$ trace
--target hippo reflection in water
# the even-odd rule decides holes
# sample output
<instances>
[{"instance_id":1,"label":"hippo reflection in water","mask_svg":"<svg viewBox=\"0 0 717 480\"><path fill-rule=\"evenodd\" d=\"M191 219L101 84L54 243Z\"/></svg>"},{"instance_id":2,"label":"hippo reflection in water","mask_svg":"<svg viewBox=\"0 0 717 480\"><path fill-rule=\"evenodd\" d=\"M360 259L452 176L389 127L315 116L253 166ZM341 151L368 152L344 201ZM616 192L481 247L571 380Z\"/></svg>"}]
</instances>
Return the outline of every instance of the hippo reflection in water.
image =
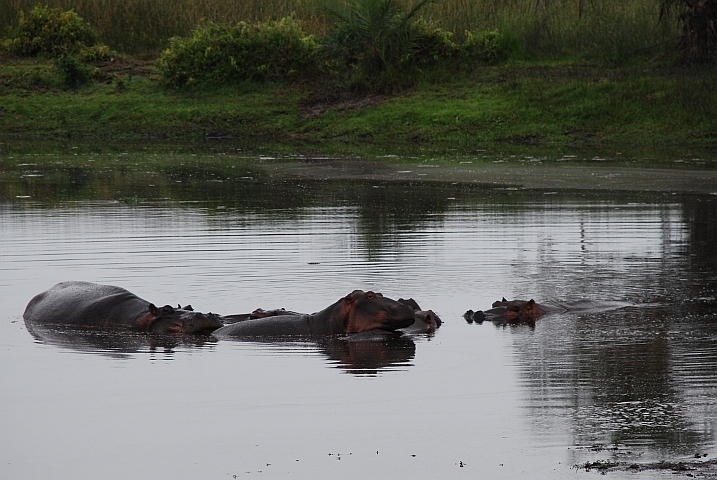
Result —
<instances>
[{"instance_id":1,"label":"hippo reflection in water","mask_svg":"<svg viewBox=\"0 0 717 480\"><path fill-rule=\"evenodd\" d=\"M508 301L503 297L502 300L494 302L491 309L484 311L477 311L469 310L462 315L468 323L482 323L487 320L514 324L523 323L533 326L539 317L550 314L572 313L579 314L597 313L625 307L631 305L627 302L582 300L573 302L550 304L538 304L532 299L527 301L521 300Z\"/></svg>"},{"instance_id":2,"label":"hippo reflection in water","mask_svg":"<svg viewBox=\"0 0 717 480\"><path fill-rule=\"evenodd\" d=\"M284 314L282 310L260 311L265 313L278 312L282 314L242 319L242 315L225 317L232 320L242 320L216 330L213 334L216 338L235 338L261 336L334 334L348 334L359 333L377 329L391 331L410 326L414 321L414 310L409 306L370 291L356 290L323 310L312 314L298 314L292 311Z\"/></svg>"},{"instance_id":3,"label":"hippo reflection in water","mask_svg":"<svg viewBox=\"0 0 717 480\"><path fill-rule=\"evenodd\" d=\"M205 314L193 311L191 306L176 309L168 305L159 308L120 287L75 281L60 282L48 290L35 296L28 304L23 316L27 324L40 324L111 329L120 329L163 334L191 334L211 331L223 326L221 317L211 313Z\"/></svg>"}]
</instances>

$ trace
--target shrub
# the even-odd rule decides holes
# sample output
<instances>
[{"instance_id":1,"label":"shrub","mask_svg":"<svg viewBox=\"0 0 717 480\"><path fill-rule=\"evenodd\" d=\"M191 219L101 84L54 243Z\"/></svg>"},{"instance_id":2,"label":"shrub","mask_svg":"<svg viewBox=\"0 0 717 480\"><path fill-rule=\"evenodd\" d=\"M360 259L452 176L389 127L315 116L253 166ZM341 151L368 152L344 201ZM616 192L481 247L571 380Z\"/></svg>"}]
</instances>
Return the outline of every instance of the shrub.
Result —
<instances>
[{"instance_id":1,"label":"shrub","mask_svg":"<svg viewBox=\"0 0 717 480\"><path fill-rule=\"evenodd\" d=\"M497 31L470 33L472 32L465 31L466 41L459 46L463 58L488 64L495 64L505 59L506 55L505 49L502 47L500 35Z\"/></svg>"},{"instance_id":2,"label":"shrub","mask_svg":"<svg viewBox=\"0 0 717 480\"><path fill-rule=\"evenodd\" d=\"M429 29L426 25L416 26L414 19L418 11L431 0L421 0L406 13L398 0L343 0L340 4L325 3L321 8L334 22L329 34L322 44L322 51L330 65L346 67L354 73L351 83L358 85L364 84L373 89L385 89L406 80L407 67L412 64L411 59L419 59L414 55L422 36L428 53L431 42L426 34ZM439 35L432 38L440 43Z\"/></svg>"},{"instance_id":3,"label":"shrub","mask_svg":"<svg viewBox=\"0 0 717 480\"><path fill-rule=\"evenodd\" d=\"M168 50L164 51L157 64L158 68L166 85L174 87L183 87L198 83L208 83L215 84L228 82L278 80L296 78L300 76L313 74L317 69L314 37L305 34L302 23L289 16L281 20L252 23L241 22L234 26L207 22L195 29L189 38L172 37Z\"/></svg>"},{"instance_id":4,"label":"shrub","mask_svg":"<svg viewBox=\"0 0 717 480\"><path fill-rule=\"evenodd\" d=\"M87 68L82 64L72 55L61 55L54 60L54 68L64 86L68 88L75 88L79 86L84 85L90 82L90 73Z\"/></svg>"},{"instance_id":5,"label":"shrub","mask_svg":"<svg viewBox=\"0 0 717 480\"><path fill-rule=\"evenodd\" d=\"M47 6L37 5L26 15L22 10L20 13L17 27L10 31L10 36L4 43L10 53L20 56L28 56L45 55L56 56L79 53L83 48L92 47L96 42L96 36L92 29L72 10L64 11L60 8L52 9Z\"/></svg>"},{"instance_id":6,"label":"shrub","mask_svg":"<svg viewBox=\"0 0 717 480\"><path fill-rule=\"evenodd\" d=\"M408 57L404 58L405 63L423 68L433 66L454 58L461 48L452 41L453 33L441 29L422 19L420 19L410 25L410 35L412 39L411 51Z\"/></svg>"}]
</instances>

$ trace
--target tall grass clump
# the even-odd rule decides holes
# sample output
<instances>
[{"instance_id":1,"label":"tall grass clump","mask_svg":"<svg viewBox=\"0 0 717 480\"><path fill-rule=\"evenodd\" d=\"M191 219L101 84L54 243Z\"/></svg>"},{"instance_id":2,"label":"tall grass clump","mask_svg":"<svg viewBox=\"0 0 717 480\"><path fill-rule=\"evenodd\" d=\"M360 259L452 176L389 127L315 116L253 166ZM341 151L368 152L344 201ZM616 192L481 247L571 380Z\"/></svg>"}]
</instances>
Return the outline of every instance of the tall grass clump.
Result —
<instances>
[{"instance_id":1,"label":"tall grass clump","mask_svg":"<svg viewBox=\"0 0 717 480\"><path fill-rule=\"evenodd\" d=\"M184 87L196 84L211 84L234 83L244 81L285 80L310 76L316 72L315 45L314 37L304 32L302 23L289 16L281 20L254 23L240 22L235 25L206 22L194 30L189 38L172 37L169 48L162 53L157 65L165 84L171 87Z\"/></svg>"},{"instance_id":2,"label":"tall grass clump","mask_svg":"<svg viewBox=\"0 0 717 480\"><path fill-rule=\"evenodd\" d=\"M637 57L652 57L675 33L675 27L659 22L659 4L654 0L595 0L591 1L567 0L534 1L518 0L444 0L427 6L422 15L428 20L439 24L442 28L455 32L458 42L466 31L496 31L500 33L502 46L509 51L510 57L528 60L559 59L585 59L593 61L616 63L628 62Z\"/></svg>"}]
</instances>

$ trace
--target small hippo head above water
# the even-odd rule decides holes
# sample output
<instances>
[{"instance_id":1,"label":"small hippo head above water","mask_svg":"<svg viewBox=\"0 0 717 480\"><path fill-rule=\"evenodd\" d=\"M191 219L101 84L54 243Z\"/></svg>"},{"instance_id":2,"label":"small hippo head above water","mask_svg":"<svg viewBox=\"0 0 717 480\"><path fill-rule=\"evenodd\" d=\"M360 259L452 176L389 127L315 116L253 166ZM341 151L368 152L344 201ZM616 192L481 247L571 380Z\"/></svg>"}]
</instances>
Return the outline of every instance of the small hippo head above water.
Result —
<instances>
[{"instance_id":1,"label":"small hippo head above water","mask_svg":"<svg viewBox=\"0 0 717 480\"><path fill-rule=\"evenodd\" d=\"M168 305L159 308L151 303L148 306L148 313L139 319L137 323L140 330L154 333L165 334L192 334L207 331L212 331L224 325L220 316L212 313L205 314L193 311L191 306L175 309Z\"/></svg>"},{"instance_id":2,"label":"small hippo head above water","mask_svg":"<svg viewBox=\"0 0 717 480\"><path fill-rule=\"evenodd\" d=\"M507 301L504 297L501 301L497 301L492 304L493 308L486 313L490 312L494 314L502 315L506 320L511 321L527 322L528 323L533 322L540 316L546 314L545 310L532 299L527 301L519 300Z\"/></svg>"},{"instance_id":3,"label":"small hippo head above water","mask_svg":"<svg viewBox=\"0 0 717 480\"><path fill-rule=\"evenodd\" d=\"M520 300L507 301L504 297L502 300L494 302L491 309L484 311L478 311L474 312L470 310L463 315L467 321L481 323L486 320L492 321L501 320L511 323L523 323L534 324L536 319L542 315L547 314L543 306L538 304L532 299L528 301Z\"/></svg>"}]
</instances>

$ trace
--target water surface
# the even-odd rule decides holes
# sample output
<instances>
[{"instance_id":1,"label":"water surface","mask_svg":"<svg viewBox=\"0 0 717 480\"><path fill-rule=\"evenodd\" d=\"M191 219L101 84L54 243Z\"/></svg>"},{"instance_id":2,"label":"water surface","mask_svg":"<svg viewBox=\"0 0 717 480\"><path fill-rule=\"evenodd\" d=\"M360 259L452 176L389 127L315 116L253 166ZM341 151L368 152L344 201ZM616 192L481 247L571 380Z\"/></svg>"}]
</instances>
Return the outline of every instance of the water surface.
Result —
<instances>
[{"instance_id":1,"label":"water surface","mask_svg":"<svg viewBox=\"0 0 717 480\"><path fill-rule=\"evenodd\" d=\"M0 429L3 433L0 474L4 478L224 478L261 476L269 478L557 478L594 475L570 467L594 460L646 463L714 458L717 411L717 254L717 185L711 165L630 169L558 156L484 156L351 159L247 152L236 149L117 151L79 146L18 153L8 148L0 158L0 288L6 311L0 318ZM43 329L30 332L21 319L25 305L36 294L63 280L85 280L122 286L155 304L191 304L198 310L228 314L277 307L309 312L320 310L355 289L374 290L394 298L411 296L446 322L434 335L422 335L384 344L348 344L338 339L248 342L216 341L210 337L154 338L141 334ZM468 309L485 309L502 296L542 301L605 300L626 302L626 308L584 315L564 314L541 318L535 327L468 323L460 316ZM632 472L610 472L612 478L635 478ZM638 478L660 477L657 472L642 472Z\"/></svg>"}]
</instances>

